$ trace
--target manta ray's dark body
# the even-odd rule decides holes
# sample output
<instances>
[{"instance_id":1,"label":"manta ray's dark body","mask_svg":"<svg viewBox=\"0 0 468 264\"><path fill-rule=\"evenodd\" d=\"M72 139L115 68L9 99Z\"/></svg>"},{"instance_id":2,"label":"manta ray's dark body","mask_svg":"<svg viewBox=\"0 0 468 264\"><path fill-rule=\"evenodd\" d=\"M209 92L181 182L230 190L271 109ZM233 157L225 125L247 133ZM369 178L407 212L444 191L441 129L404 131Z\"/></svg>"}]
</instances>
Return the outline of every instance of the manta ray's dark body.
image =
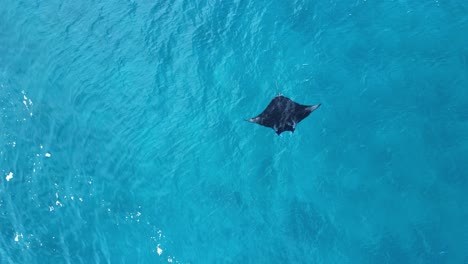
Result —
<instances>
[{"instance_id":1,"label":"manta ray's dark body","mask_svg":"<svg viewBox=\"0 0 468 264\"><path fill-rule=\"evenodd\" d=\"M310 114L320 106L320 104L314 105L303 105L299 104L284 96L278 95L271 101L263 112L256 117L248 119L247 121L271 128L275 130L278 135L285 131L289 131L294 132L296 125Z\"/></svg>"}]
</instances>

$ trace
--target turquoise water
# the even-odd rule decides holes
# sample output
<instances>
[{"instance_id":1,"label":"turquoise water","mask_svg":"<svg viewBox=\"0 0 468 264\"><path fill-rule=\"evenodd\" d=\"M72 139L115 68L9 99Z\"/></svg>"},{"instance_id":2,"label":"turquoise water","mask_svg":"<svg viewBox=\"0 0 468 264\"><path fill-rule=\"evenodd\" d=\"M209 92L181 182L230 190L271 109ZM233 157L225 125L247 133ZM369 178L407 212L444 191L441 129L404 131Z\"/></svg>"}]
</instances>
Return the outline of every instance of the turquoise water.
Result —
<instances>
[{"instance_id":1,"label":"turquoise water","mask_svg":"<svg viewBox=\"0 0 468 264\"><path fill-rule=\"evenodd\" d=\"M202 1L63 1L2 1L0 10L0 263L468 263L468 2L462 0L434 1ZM260 113L278 91L300 103L323 105L297 126L296 132L277 136L273 130L243 121Z\"/></svg>"}]
</instances>

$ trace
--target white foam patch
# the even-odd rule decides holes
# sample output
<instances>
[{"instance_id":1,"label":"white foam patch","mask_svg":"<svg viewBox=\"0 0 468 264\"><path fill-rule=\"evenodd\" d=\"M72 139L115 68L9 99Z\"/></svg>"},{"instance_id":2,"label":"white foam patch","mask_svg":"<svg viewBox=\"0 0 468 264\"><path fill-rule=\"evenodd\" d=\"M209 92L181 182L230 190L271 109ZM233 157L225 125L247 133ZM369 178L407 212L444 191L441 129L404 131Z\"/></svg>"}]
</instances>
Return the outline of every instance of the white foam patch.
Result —
<instances>
[{"instance_id":1,"label":"white foam patch","mask_svg":"<svg viewBox=\"0 0 468 264\"><path fill-rule=\"evenodd\" d=\"M21 233L16 233L14 240L15 242L19 242L19 238L23 238L23 234Z\"/></svg>"},{"instance_id":2,"label":"white foam patch","mask_svg":"<svg viewBox=\"0 0 468 264\"><path fill-rule=\"evenodd\" d=\"M45 153L45 157L50 158L51 156L51 154L49 153Z\"/></svg>"},{"instance_id":3,"label":"white foam patch","mask_svg":"<svg viewBox=\"0 0 468 264\"><path fill-rule=\"evenodd\" d=\"M11 172L4 178L8 181L10 181L13 177L13 173Z\"/></svg>"},{"instance_id":4,"label":"white foam patch","mask_svg":"<svg viewBox=\"0 0 468 264\"><path fill-rule=\"evenodd\" d=\"M156 249L157 249L158 256L159 254L160 256L163 252L163 251L160 246L160 244L158 244Z\"/></svg>"},{"instance_id":5,"label":"white foam patch","mask_svg":"<svg viewBox=\"0 0 468 264\"><path fill-rule=\"evenodd\" d=\"M26 95L24 90L22 91L23 97L23 103L30 115L31 117L33 114L30 110L29 106L32 106L33 104L33 103Z\"/></svg>"}]
</instances>

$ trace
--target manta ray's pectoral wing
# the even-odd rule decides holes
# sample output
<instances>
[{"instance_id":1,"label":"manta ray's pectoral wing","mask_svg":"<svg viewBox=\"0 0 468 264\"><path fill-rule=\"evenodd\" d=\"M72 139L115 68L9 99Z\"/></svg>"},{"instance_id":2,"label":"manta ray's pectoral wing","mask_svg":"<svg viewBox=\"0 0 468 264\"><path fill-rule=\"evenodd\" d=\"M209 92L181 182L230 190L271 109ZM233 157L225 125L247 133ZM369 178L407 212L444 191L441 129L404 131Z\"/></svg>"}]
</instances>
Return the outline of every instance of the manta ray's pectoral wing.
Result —
<instances>
[{"instance_id":1,"label":"manta ray's pectoral wing","mask_svg":"<svg viewBox=\"0 0 468 264\"><path fill-rule=\"evenodd\" d=\"M253 123L257 123L257 122L259 118L257 117L253 118L245 119L245 121Z\"/></svg>"},{"instance_id":2,"label":"manta ray's pectoral wing","mask_svg":"<svg viewBox=\"0 0 468 264\"><path fill-rule=\"evenodd\" d=\"M317 104L315 105L309 106L305 109L308 111L310 111L310 113L311 113L321 106L321 104Z\"/></svg>"},{"instance_id":3,"label":"manta ray's pectoral wing","mask_svg":"<svg viewBox=\"0 0 468 264\"><path fill-rule=\"evenodd\" d=\"M316 104L318 105L306 106L300 105L298 108L298 109L294 114L295 123L297 124L308 116L314 111L318 108L319 108L321 104Z\"/></svg>"},{"instance_id":4,"label":"manta ray's pectoral wing","mask_svg":"<svg viewBox=\"0 0 468 264\"><path fill-rule=\"evenodd\" d=\"M262 114L260 115L259 116L245 120L252 123L255 123L263 126L270 127L274 129L275 124L273 120L266 115ZM275 130L276 132L276 129Z\"/></svg>"}]
</instances>

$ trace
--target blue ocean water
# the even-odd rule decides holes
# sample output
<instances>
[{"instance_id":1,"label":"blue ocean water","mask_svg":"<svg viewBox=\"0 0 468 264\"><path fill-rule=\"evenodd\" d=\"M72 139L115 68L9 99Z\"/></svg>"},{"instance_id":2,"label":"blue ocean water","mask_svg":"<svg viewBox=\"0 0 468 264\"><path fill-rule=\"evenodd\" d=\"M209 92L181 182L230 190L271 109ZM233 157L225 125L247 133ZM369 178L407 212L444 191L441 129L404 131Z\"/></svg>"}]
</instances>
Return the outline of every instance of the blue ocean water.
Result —
<instances>
[{"instance_id":1,"label":"blue ocean water","mask_svg":"<svg viewBox=\"0 0 468 264\"><path fill-rule=\"evenodd\" d=\"M2 1L0 10L0 263L468 263L468 2L461 0L373 1L369 0L319 1L204 1L133 0L121 1ZM258 114L279 91L301 104L323 103L321 107L298 125L296 132L277 136L273 130L243 121Z\"/></svg>"}]
</instances>

